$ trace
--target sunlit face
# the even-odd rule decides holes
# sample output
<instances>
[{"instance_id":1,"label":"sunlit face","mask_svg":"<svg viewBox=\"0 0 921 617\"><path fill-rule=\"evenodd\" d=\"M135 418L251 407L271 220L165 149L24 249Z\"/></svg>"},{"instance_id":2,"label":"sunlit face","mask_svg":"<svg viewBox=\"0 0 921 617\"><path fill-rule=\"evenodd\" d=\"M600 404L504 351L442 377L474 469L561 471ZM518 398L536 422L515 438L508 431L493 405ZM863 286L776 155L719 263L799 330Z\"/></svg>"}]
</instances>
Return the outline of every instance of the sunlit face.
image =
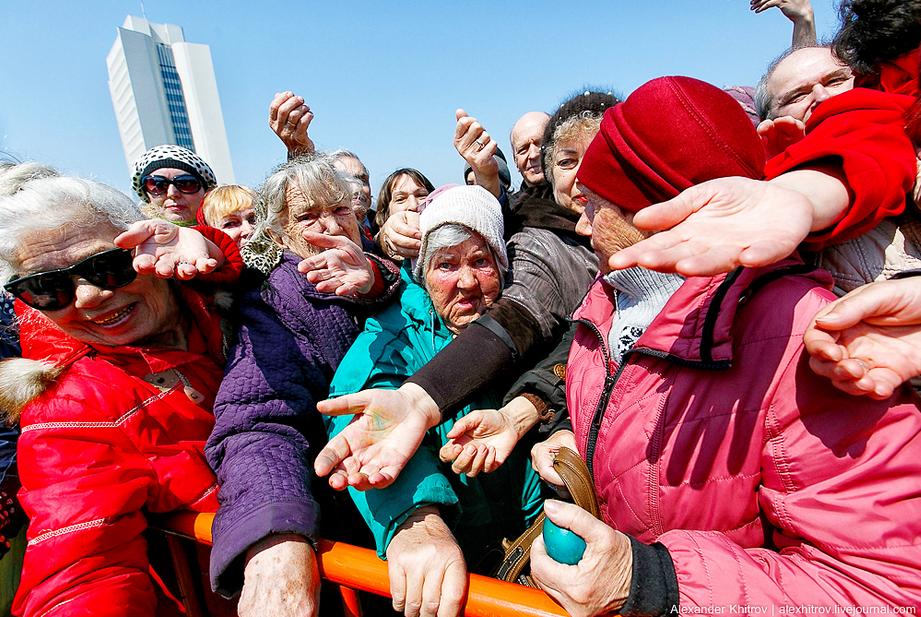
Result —
<instances>
[{"instance_id":1,"label":"sunlit face","mask_svg":"<svg viewBox=\"0 0 921 617\"><path fill-rule=\"evenodd\" d=\"M583 157L594 136L587 134L582 134L573 139L567 140L561 140L556 144L551 163L551 171L553 178L553 189L555 202L562 207L577 213L581 213L585 207L586 199L576 182L577 173Z\"/></svg>"},{"instance_id":2,"label":"sunlit face","mask_svg":"<svg viewBox=\"0 0 921 617\"><path fill-rule=\"evenodd\" d=\"M398 177L392 186L389 213L390 216L398 212L407 211L419 212L422 204L425 199L430 193L427 189L419 184L410 176L405 174Z\"/></svg>"},{"instance_id":3,"label":"sunlit face","mask_svg":"<svg viewBox=\"0 0 921 617\"><path fill-rule=\"evenodd\" d=\"M280 241L283 246L303 258L314 255L323 250L307 242L303 236L305 230L332 236L342 236L361 246L358 222L348 201L335 204L311 204L301 190L294 186L289 186L286 192L287 219L284 225L284 234Z\"/></svg>"},{"instance_id":4,"label":"sunlit face","mask_svg":"<svg viewBox=\"0 0 921 617\"><path fill-rule=\"evenodd\" d=\"M621 249L629 247L645 238L645 234L633 225L633 213L621 209L579 183L577 188L586 199L585 208L576 226L576 232L591 239L591 244L599 259L599 267L603 274L609 273L608 259Z\"/></svg>"},{"instance_id":5,"label":"sunlit face","mask_svg":"<svg viewBox=\"0 0 921 617\"><path fill-rule=\"evenodd\" d=\"M181 322L179 312L167 280L140 274L134 281L124 287L108 290L97 287L80 277L75 277L76 288L73 302L63 309L43 312L68 335L92 346L97 345L119 346L152 344L156 339L177 328ZM107 224L74 226L70 225L26 235L16 256L18 262L17 275L22 276L71 266L88 257L116 247L112 240L120 232Z\"/></svg>"},{"instance_id":6,"label":"sunlit face","mask_svg":"<svg viewBox=\"0 0 921 617\"><path fill-rule=\"evenodd\" d=\"M828 98L852 89L854 85L854 77L849 68L837 62L828 48L803 48L792 53L779 64L771 75L766 85L773 102L769 117L791 116L804 122L808 120L817 105Z\"/></svg>"},{"instance_id":7,"label":"sunlit face","mask_svg":"<svg viewBox=\"0 0 921 617\"><path fill-rule=\"evenodd\" d=\"M235 243L239 247L246 243L254 231L256 226L256 213L252 207L229 213L222 218L218 223L216 227L226 233Z\"/></svg>"},{"instance_id":8,"label":"sunlit face","mask_svg":"<svg viewBox=\"0 0 921 617\"><path fill-rule=\"evenodd\" d=\"M529 112L521 117L516 123L511 132L510 138L515 164L527 184L533 186L544 182L544 176L541 161L541 146L543 142L543 135L550 117L545 114L538 112Z\"/></svg>"},{"instance_id":9,"label":"sunlit face","mask_svg":"<svg viewBox=\"0 0 921 617\"><path fill-rule=\"evenodd\" d=\"M361 161L352 157L338 157L333 163L334 167L344 175L355 180L358 185L352 196L352 207L356 217L360 222L364 221L368 211L371 206L371 189L369 179L369 173Z\"/></svg>"},{"instance_id":10,"label":"sunlit face","mask_svg":"<svg viewBox=\"0 0 921 617\"><path fill-rule=\"evenodd\" d=\"M457 245L437 250L429 262L425 276L425 285L436 311L451 331L457 333L484 313L498 297L501 289L501 275L494 259L484 239L475 232L472 237Z\"/></svg>"},{"instance_id":11,"label":"sunlit face","mask_svg":"<svg viewBox=\"0 0 921 617\"><path fill-rule=\"evenodd\" d=\"M186 194L179 191L174 184L170 184L165 193L158 195L147 193L149 203L161 209L163 218L169 221L176 222L190 221L194 220L205 194L204 186L195 194ZM172 168L155 169L150 175L157 175L172 179L178 176L190 175L188 171Z\"/></svg>"}]
</instances>

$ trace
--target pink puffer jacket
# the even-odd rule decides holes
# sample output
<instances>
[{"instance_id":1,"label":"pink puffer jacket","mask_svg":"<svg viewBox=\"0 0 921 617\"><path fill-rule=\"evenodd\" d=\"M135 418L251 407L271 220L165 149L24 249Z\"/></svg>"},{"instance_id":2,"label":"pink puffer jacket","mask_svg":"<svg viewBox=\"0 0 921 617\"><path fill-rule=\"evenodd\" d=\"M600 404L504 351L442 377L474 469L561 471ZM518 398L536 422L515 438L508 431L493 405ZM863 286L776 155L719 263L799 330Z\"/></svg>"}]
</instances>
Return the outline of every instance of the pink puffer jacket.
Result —
<instances>
[{"instance_id":1,"label":"pink puffer jacket","mask_svg":"<svg viewBox=\"0 0 921 617\"><path fill-rule=\"evenodd\" d=\"M580 322L567 367L567 396L579 449L592 468L605 522L645 542L660 542L669 549L678 579L681 608L730 612L734 607L767 614L824 607L921 606L921 415L904 391L886 402L846 395L810 371L801 336L817 310L833 299L828 275L786 262L762 270L743 269L727 276L687 279L619 367L609 360L607 339L615 307L610 288L597 279L575 316Z\"/></svg>"}]
</instances>

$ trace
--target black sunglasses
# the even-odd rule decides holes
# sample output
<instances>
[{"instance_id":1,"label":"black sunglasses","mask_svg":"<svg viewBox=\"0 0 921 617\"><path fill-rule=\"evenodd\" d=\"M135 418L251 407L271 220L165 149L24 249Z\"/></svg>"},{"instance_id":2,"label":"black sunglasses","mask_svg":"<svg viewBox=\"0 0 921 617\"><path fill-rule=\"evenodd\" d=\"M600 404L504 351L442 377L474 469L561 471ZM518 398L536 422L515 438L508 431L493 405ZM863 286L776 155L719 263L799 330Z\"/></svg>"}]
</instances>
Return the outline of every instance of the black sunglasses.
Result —
<instances>
[{"instance_id":1,"label":"black sunglasses","mask_svg":"<svg viewBox=\"0 0 921 617\"><path fill-rule=\"evenodd\" d=\"M193 175L181 175L171 179L164 176L156 175L150 175L142 177L142 185L147 192L153 195L162 195L167 191L169 184L173 184L182 194L192 194L196 193L202 189L201 181Z\"/></svg>"},{"instance_id":2,"label":"black sunglasses","mask_svg":"<svg viewBox=\"0 0 921 617\"><path fill-rule=\"evenodd\" d=\"M132 265L133 256L131 251L119 247L95 254L67 268L37 273L17 278L4 285L5 289L26 304L36 309L48 311L59 310L69 305L74 299L76 286L73 277L78 275L93 285L102 289L112 290L129 284L138 276Z\"/></svg>"}]
</instances>

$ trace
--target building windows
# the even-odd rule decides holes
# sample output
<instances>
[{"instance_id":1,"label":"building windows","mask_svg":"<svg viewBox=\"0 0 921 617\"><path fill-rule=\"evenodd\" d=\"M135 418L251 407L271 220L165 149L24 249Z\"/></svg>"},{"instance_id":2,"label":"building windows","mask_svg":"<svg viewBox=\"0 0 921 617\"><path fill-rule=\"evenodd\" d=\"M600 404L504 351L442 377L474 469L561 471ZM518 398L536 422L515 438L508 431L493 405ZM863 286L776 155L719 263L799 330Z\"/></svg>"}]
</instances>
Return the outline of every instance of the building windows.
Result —
<instances>
[{"instance_id":1,"label":"building windows","mask_svg":"<svg viewBox=\"0 0 921 617\"><path fill-rule=\"evenodd\" d=\"M168 109L177 144L194 151L194 147L180 79L175 67L172 52L167 45L157 43L156 47L160 68L161 77L166 95Z\"/></svg>"}]
</instances>

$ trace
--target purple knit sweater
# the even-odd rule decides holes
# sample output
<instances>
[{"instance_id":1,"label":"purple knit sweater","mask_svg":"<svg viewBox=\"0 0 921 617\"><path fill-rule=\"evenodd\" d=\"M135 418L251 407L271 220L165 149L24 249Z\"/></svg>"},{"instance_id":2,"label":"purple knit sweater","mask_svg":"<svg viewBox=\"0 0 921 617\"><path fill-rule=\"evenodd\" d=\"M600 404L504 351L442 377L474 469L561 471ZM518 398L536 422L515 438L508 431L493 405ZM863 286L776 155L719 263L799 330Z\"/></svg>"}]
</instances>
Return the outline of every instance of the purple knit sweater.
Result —
<instances>
[{"instance_id":1,"label":"purple knit sweater","mask_svg":"<svg viewBox=\"0 0 921 617\"><path fill-rule=\"evenodd\" d=\"M243 559L248 548L268 535L294 533L316 539L320 506L327 508L333 499L326 483L313 477L312 460L326 442L326 433L315 403L325 398L335 369L360 330L355 317L363 312L362 306L345 298L319 292L296 269L299 258L287 252L265 282L246 288L238 301L239 326L214 407L216 424L206 446L206 455L218 478L220 508L213 524L213 547L210 568L213 589L228 596L241 588Z\"/></svg>"}]
</instances>

